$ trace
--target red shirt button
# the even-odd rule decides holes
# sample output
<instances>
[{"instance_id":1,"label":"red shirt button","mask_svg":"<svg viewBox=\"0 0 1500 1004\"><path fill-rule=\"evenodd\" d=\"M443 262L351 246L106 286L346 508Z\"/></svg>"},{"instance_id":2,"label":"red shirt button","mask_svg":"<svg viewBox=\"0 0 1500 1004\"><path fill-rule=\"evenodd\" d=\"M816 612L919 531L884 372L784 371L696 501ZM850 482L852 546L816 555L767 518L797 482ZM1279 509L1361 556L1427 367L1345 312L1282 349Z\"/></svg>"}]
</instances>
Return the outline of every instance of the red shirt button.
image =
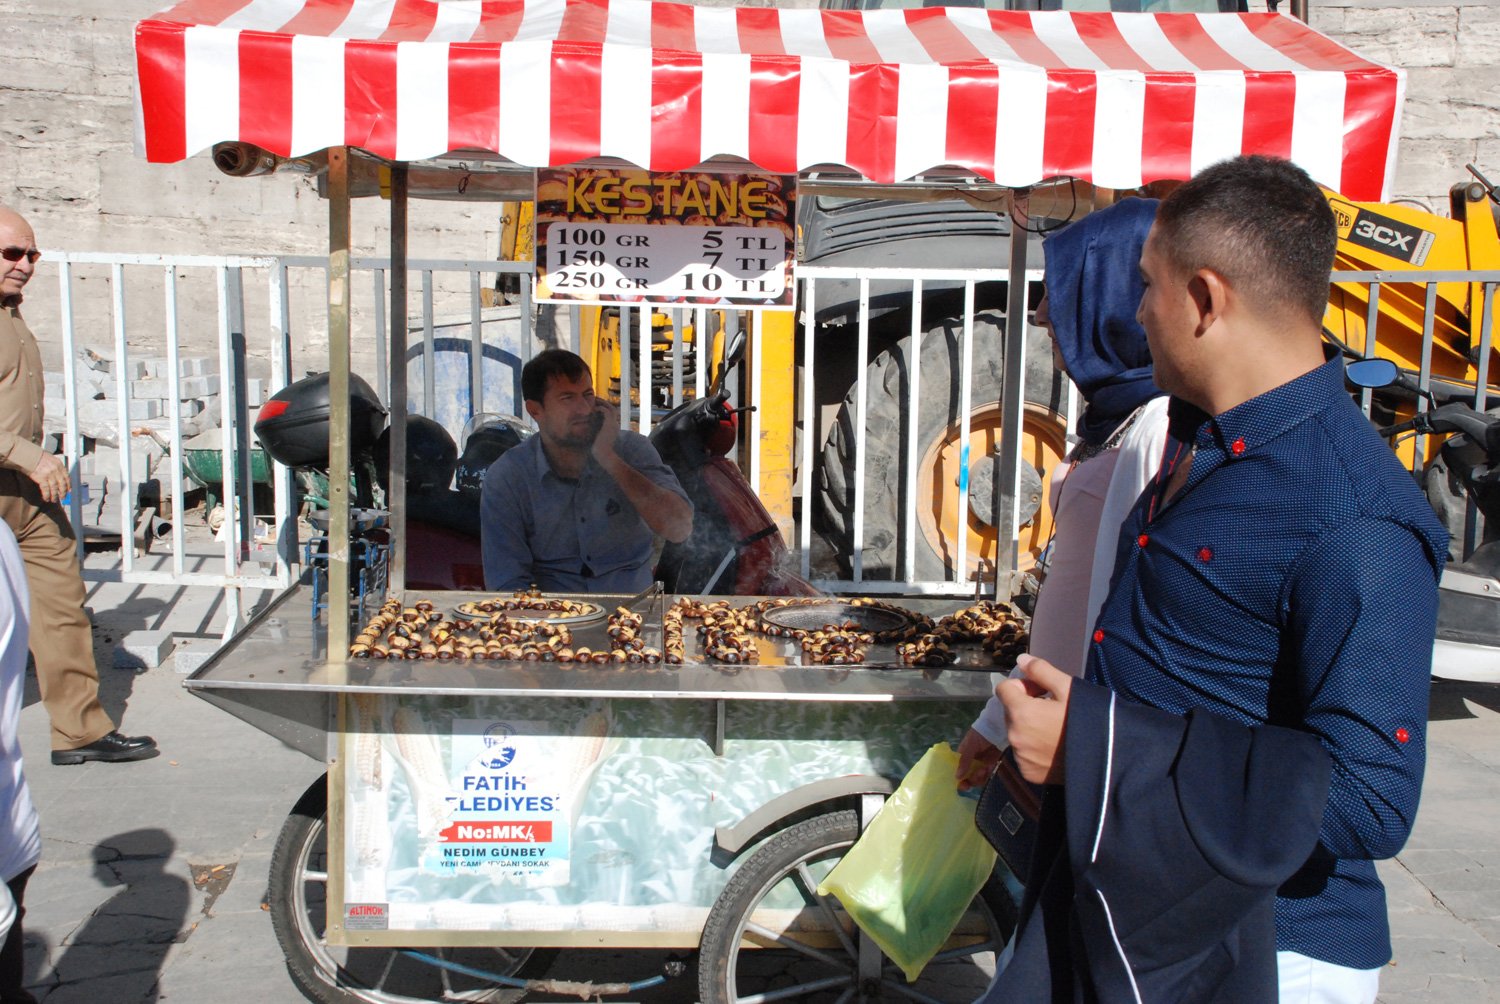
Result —
<instances>
[{"instance_id":1,"label":"red shirt button","mask_svg":"<svg viewBox=\"0 0 1500 1004\"><path fill-rule=\"evenodd\" d=\"M1213 556L1213 553L1211 549L1207 547L1202 547L1198 552L1198 557L1200 561L1207 562L1211 560Z\"/></svg>"},{"instance_id":2,"label":"red shirt button","mask_svg":"<svg viewBox=\"0 0 1500 1004\"><path fill-rule=\"evenodd\" d=\"M1409 741L1410 737L1408 730L1403 727L1397 729L1394 734L1396 739L1399 743L1406 743Z\"/></svg>"},{"instance_id":3,"label":"red shirt button","mask_svg":"<svg viewBox=\"0 0 1500 1004\"><path fill-rule=\"evenodd\" d=\"M1096 629L1093 634L1092 638L1095 643L1100 643L1104 640L1105 634L1102 629Z\"/></svg>"},{"instance_id":4,"label":"red shirt button","mask_svg":"<svg viewBox=\"0 0 1500 1004\"><path fill-rule=\"evenodd\" d=\"M1241 456L1245 451L1246 447L1243 437L1236 439L1231 446L1231 452L1236 456Z\"/></svg>"},{"instance_id":5,"label":"red shirt button","mask_svg":"<svg viewBox=\"0 0 1500 1004\"><path fill-rule=\"evenodd\" d=\"M1139 547L1144 548L1149 544L1149 536L1145 534L1142 534L1138 537L1137 542Z\"/></svg>"}]
</instances>

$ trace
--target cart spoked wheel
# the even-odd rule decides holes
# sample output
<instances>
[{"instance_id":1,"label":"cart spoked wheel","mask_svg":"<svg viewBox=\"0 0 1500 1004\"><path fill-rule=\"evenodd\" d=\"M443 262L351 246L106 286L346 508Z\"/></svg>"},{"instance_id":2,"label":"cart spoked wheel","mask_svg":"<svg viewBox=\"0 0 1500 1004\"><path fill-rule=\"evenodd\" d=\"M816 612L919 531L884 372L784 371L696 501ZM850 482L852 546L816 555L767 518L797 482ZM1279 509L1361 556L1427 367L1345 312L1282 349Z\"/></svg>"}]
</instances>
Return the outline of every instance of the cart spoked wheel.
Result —
<instances>
[{"instance_id":1,"label":"cart spoked wheel","mask_svg":"<svg viewBox=\"0 0 1500 1004\"><path fill-rule=\"evenodd\" d=\"M326 918L327 862L327 783L325 775L304 793L281 830L272 858L269 881L271 921L294 982L309 999L324 1004L435 1004L439 1002L473 1002L477 1004L506 1004L522 999L525 991L497 986L493 982L449 971L405 954L401 948L344 948L327 945L323 939ZM514 976L533 954L532 950L492 947L415 949L429 956L488 973Z\"/></svg>"},{"instance_id":2,"label":"cart spoked wheel","mask_svg":"<svg viewBox=\"0 0 1500 1004\"><path fill-rule=\"evenodd\" d=\"M899 968L868 941L866 951L874 955L861 976L859 932L835 896L819 897L816 888L852 845L859 833L855 811L839 811L805 820L779 833L744 862L711 910L699 949L700 997L705 1004L746 1004L784 1000L842 1002L877 1000L970 1001L980 997L994 972L994 961L1014 930L1016 910L1002 882L992 878L976 897L947 944L927 966L916 983L908 984Z\"/></svg>"}]
</instances>

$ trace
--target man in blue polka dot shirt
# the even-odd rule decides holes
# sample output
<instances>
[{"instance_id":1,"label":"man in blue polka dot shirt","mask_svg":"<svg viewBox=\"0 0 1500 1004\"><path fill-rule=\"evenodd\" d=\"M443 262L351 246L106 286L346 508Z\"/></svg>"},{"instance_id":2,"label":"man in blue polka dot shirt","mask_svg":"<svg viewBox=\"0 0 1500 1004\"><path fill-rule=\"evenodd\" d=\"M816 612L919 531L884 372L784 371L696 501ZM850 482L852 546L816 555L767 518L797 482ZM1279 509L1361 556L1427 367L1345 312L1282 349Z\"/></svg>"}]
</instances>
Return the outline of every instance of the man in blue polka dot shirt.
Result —
<instances>
[{"instance_id":1,"label":"man in blue polka dot shirt","mask_svg":"<svg viewBox=\"0 0 1500 1004\"><path fill-rule=\"evenodd\" d=\"M1315 852L1278 891L1274 908L1281 1004L1367 1004L1375 999L1379 971L1392 957L1384 894L1373 861L1395 855L1409 835L1420 795L1438 581L1448 539L1413 481L1345 391L1342 359L1325 359L1321 328L1336 237L1327 199L1303 171L1284 160L1244 156L1207 169L1163 201L1140 262L1147 289L1138 314L1148 334L1158 385L1171 394L1169 438L1160 473L1123 524L1112 588L1093 630L1086 679L1111 689L1121 699L1183 715L1198 708L1248 726L1277 725L1314 734L1332 759L1332 778ZM1062 734L1071 679L1041 661L1022 657L1023 678L1001 684L1014 754L1028 779L1060 784L1064 776Z\"/></svg>"}]
</instances>

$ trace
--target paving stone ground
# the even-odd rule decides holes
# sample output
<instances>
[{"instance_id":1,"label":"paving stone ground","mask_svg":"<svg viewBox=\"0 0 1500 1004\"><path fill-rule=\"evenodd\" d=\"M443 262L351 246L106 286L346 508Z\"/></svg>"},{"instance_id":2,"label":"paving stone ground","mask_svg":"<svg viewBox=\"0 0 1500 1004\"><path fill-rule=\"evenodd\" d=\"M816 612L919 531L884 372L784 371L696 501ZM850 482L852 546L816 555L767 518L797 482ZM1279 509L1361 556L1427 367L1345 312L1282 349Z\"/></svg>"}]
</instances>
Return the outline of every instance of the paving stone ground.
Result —
<instances>
[{"instance_id":1,"label":"paving stone ground","mask_svg":"<svg viewBox=\"0 0 1500 1004\"><path fill-rule=\"evenodd\" d=\"M91 589L104 700L128 733L151 733L161 742L162 757L134 765L50 766L47 723L32 683L22 721L22 742L44 829L44 855L27 895L28 974L43 1004L128 1004L169 1000L186 1004L296 1004L304 999L289 980L263 904L271 850L286 813L322 767L186 692L171 663L139 673L111 668L113 647L127 630L163 630L201 636L217 634L221 614L217 595L208 590L104 585ZM1500 1002L1500 687L1438 682L1433 689L1427 781L1417 827L1404 853L1380 867L1389 892L1396 958L1383 974L1380 1000L1389 1004ZM657 972L663 956L644 952L561 953L548 971L553 977L635 980ZM697 998L691 974L633 998L651 1004L684 1004Z\"/></svg>"}]
</instances>

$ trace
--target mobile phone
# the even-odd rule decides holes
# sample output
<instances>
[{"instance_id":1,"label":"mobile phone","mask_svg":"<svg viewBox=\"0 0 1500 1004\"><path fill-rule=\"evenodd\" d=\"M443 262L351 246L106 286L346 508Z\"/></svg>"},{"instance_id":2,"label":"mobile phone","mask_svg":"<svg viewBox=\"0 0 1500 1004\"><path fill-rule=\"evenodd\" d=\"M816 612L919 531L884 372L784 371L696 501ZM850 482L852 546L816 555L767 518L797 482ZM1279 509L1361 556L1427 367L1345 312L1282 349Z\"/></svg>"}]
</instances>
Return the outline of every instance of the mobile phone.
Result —
<instances>
[{"instance_id":1,"label":"mobile phone","mask_svg":"<svg viewBox=\"0 0 1500 1004\"><path fill-rule=\"evenodd\" d=\"M603 427L605 419L603 411L596 407L596 409L590 417L590 441L596 439Z\"/></svg>"}]
</instances>

